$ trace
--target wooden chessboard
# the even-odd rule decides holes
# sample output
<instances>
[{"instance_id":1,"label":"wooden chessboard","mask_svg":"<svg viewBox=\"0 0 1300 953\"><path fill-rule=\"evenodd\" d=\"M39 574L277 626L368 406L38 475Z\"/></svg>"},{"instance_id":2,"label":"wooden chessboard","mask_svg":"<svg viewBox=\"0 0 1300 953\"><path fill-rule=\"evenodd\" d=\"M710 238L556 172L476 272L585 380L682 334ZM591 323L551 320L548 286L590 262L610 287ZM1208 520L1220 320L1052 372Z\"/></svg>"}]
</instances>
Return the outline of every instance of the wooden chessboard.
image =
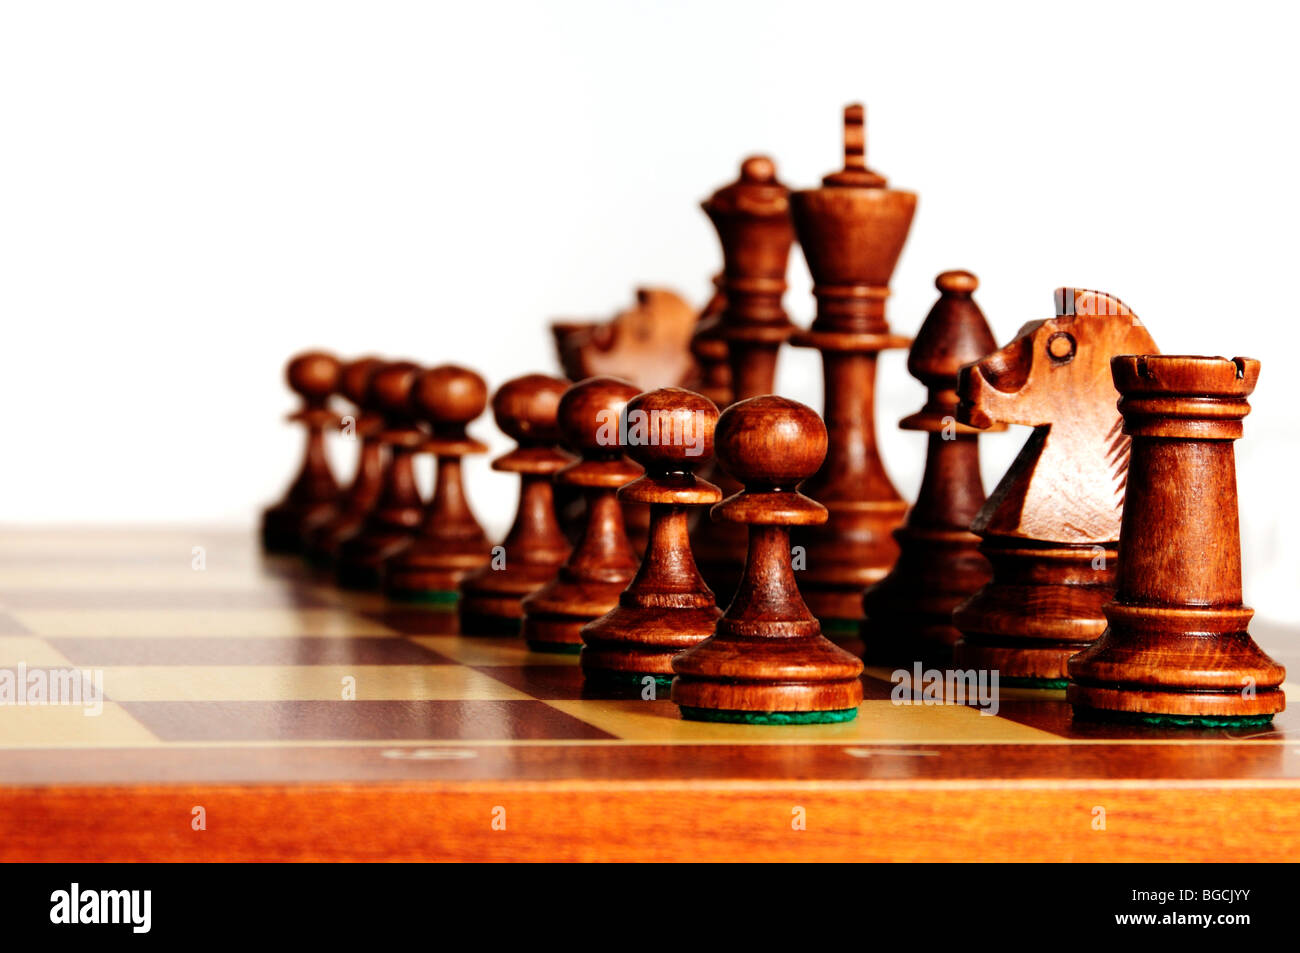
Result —
<instances>
[{"instance_id":1,"label":"wooden chessboard","mask_svg":"<svg viewBox=\"0 0 1300 953\"><path fill-rule=\"evenodd\" d=\"M451 610L390 605L377 595L341 593L292 559L264 559L250 535L211 531L10 531L0 541L0 667L102 669L106 699L97 717L71 706L0 705L0 860L441 859L1283 860L1300 855L1300 689L1288 684L1292 705L1269 730L1195 732L1074 724L1061 692L1003 688L996 717L959 705L897 705L887 670L869 669L860 716L848 724L787 727L684 723L668 699L585 691L575 657L530 654L517 639L460 637ZM1300 672L1300 633L1260 623L1251 629L1263 648Z\"/></svg>"}]
</instances>

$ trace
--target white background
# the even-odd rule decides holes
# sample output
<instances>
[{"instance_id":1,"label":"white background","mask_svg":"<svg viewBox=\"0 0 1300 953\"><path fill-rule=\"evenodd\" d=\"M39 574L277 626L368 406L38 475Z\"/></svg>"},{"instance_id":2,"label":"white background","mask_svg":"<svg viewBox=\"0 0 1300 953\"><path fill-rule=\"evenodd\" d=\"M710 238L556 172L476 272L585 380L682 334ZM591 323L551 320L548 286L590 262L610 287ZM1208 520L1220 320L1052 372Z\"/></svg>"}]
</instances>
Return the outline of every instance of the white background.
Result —
<instances>
[{"instance_id":1,"label":"white background","mask_svg":"<svg viewBox=\"0 0 1300 953\"><path fill-rule=\"evenodd\" d=\"M0 519L11 522L238 522L253 525L259 507L279 495L296 464L301 440L280 418L295 405L281 378L285 357L308 346L474 365L495 385L517 373L555 368L546 322L557 316L605 316L630 301L635 284L667 285L701 302L721 258L698 201L732 177L745 154L770 152L786 184L808 188L840 163L840 108L856 98L868 104L869 163L921 199L911 238L895 276L890 316L898 331L913 333L932 302L935 273L960 266L981 276L979 299L1001 343L1026 321L1050 316L1053 288L1072 284L1115 292L1139 313L1164 352L1259 356L1265 365L1238 455L1248 600L1265 618L1300 619L1300 505L1296 501L1297 309L1291 304L1298 198L1295 18L1280 5L984 4L452 4L369 2L47 2L0 5L0 310L6 330L0 379L7 418ZM879 420L886 466L909 498L920 480L923 438L894 428L924 397L897 351L883 360ZM514 501L514 484L476 460L469 473L471 496L486 525L502 530ZM785 350L777 389L820 407L817 356ZM1023 430L985 440L985 481L991 487L1027 434ZM800 324L812 315L807 272L796 251L786 307ZM477 429L500 450L505 444L486 418ZM351 447L335 447L343 471Z\"/></svg>"}]
</instances>

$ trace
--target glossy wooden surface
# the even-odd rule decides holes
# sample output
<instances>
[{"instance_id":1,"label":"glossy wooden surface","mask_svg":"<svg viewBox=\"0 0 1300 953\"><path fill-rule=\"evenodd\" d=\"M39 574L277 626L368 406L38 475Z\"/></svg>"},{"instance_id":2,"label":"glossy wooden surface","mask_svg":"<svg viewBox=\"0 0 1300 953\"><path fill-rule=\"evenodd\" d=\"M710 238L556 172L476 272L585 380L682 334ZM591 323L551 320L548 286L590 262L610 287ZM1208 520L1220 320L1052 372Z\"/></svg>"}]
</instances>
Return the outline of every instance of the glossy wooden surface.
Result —
<instances>
[{"instance_id":1,"label":"glossy wooden surface","mask_svg":"<svg viewBox=\"0 0 1300 953\"><path fill-rule=\"evenodd\" d=\"M646 469L644 475L619 489L619 500L649 504L650 517L648 543L635 577L618 598L618 604L607 613L582 627L581 667L592 679L619 678L639 684L646 675L666 683L672 678L671 658L712 636L721 612L693 560L688 533L688 514L692 508L711 506L723 498L720 489L694 475L695 469L712 461L717 408L707 397L678 388L663 388L641 394L626 403L625 422L628 432L627 456Z\"/></svg>"},{"instance_id":2,"label":"glossy wooden surface","mask_svg":"<svg viewBox=\"0 0 1300 953\"><path fill-rule=\"evenodd\" d=\"M634 304L605 322L558 321L551 324L561 367L568 378L575 382L597 376L609 376L627 380L641 390L684 385L697 371L690 346L697 320L693 307L677 293L664 288L637 288Z\"/></svg>"},{"instance_id":3,"label":"glossy wooden surface","mask_svg":"<svg viewBox=\"0 0 1300 953\"><path fill-rule=\"evenodd\" d=\"M519 638L461 638L453 611L388 604L379 594L343 591L293 558L261 559L254 535L217 529L20 530L0 533L0 666L100 667L108 700L99 718L51 707L0 706L0 860L599 859L1166 860L1295 859L1300 843L1300 714L1284 710L1267 729L1175 731L1073 721L1063 692L1002 688L995 717L960 704L896 704L889 669L868 668L859 717L850 724L772 727L685 722L666 696L585 684L576 657L530 653ZM1255 621L1253 635L1280 663L1300 665L1300 631ZM206 809L207 830L192 829L195 805ZM355 700L341 697L347 676L355 678Z\"/></svg>"},{"instance_id":4,"label":"glossy wooden surface","mask_svg":"<svg viewBox=\"0 0 1300 953\"><path fill-rule=\"evenodd\" d=\"M935 282L941 295L919 330L909 355L908 370L928 387L925 407L901 421L900 428L928 433L926 464L919 495L903 526L893 532L901 554L890 574L867 590L862 600L866 616L862 629L865 657L870 661L908 664L918 659L929 664L947 664L960 633L952 624L952 611L991 579L991 567L978 550L979 539L968 529L985 500L979 466L978 430L956 421L958 373L961 367L995 350L992 334L973 296L979 281L968 271L940 273Z\"/></svg>"},{"instance_id":5,"label":"glossy wooden surface","mask_svg":"<svg viewBox=\"0 0 1300 953\"><path fill-rule=\"evenodd\" d=\"M1032 434L971 525L982 540L981 550L993 566L993 579L954 611L954 624L964 634L954 649L957 666L1000 669L1003 677L1055 681L1066 678L1066 659L1097 638L1106 626L1100 607L1112 599L1129 443L1122 431L1109 361L1118 354L1157 352L1155 344L1135 313L1118 298L1101 292L1064 288L1055 292L1056 317L1027 324L1010 344L961 371L958 417L979 428L997 422L1034 427Z\"/></svg>"},{"instance_id":6,"label":"glossy wooden surface","mask_svg":"<svg viewBox=\"0 0 1300 953\"><path fill-rule=\"evenodd\" d=\"M878 451L875 418L876 367L881 351L907 346L908 340L891 332L885 309L891 277L909 232L917 201L915 193L887 188L886 179L865 166L865 117L862 105L853 104L844 110L844 168L825 177L821 188L792 192L791 209L797 237L813 278L818 313L810 328L792 336L793 345L818 349L823 359L823 414L829 435L828 453L822 468L806 483L805 492L828 508L828 520L822 524L793 531L794 544L805 547L808 564L799 581L808 605L820 617L854 625L863 617L862 592L887 574L900 554L892 532L902 523L907 506L889 478Z\"/></svg>"},{"instance_id":7,"label":"glossy wooden surface","mask_svg":"<svg viewBox=\"0 0 1300 953\"><path fill-rule=\"evenodd\" d=\"M1103 608L1109 625L1099 640L1069 661L1069 697L1076 710L1163 716L1267 718L1283 708L1284 669L1260 650L1247 631L1253 611L1243 605L1238 503L1233 442L1240 437L1260 370L1260 361L1247 358L1132 355L1113 358L1112 371L1131 448L1115 601Z\"/></svg>"}]
</instances>

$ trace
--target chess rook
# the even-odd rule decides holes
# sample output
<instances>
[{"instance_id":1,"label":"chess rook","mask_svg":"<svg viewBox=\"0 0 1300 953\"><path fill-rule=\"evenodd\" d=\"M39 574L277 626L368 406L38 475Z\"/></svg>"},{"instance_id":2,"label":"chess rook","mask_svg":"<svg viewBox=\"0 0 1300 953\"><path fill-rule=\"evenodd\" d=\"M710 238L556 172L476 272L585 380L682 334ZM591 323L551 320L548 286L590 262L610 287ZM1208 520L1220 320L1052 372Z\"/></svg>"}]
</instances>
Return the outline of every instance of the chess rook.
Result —
<instances>
[{"instance_id":1,"label":"chess rook","mask_svg":"<svg viewBox=\"0 0 1300 953\"><path fill-rule=\"evenodd\" d=\"M413 469L413 453L426 441L426 434L415 424L410 405L410 393L421 368L412 362L392 362L372 374L366 393L365 409L379 416L383 423L377 439L388 449L389 459L379 496L358 532L340 544L335 566L337 582L345 588L373 588L380 584L383 564L408 546L421 520L423 508Z\"/></svg>"},{"instance_id":2,"label":"chess rook","mask_svg":"<svg viewBox=\"0 0 1300 953\"><path fill-rule=\"evenodd\" d=\"M1260 369L1259 361L1246 358L1128 355L1111 361L1125 431L1131 438L1127 491L1120 536L1116 599L1103 609L1109 625L1099 640L1070 660L1068 697L1076 713L1130 716L1162 724L1231 725L1266 723L1284 707L1284 669L1260 650L1246 630L1253 611L1242 604L1242 580L1234 449Z\"/></svg>"},{"instance_id":3,"label":"chess rook","mask_svg":"<svg viewBox=\"0 0 1300 953\"><path fill-rule=\"evenodd\" d=\"M844 112L844 169L825 176L822 187L791 194L794 228L813 278L818 313L810 328L793 335L792 345L817 349L822 355L824 374L824 416L830 439L826 462L803 489L829 509L829 519L824 524L798 527L793 534L794 543L806 548L807 566L799 584L811 610L821 619L855 631L863 614L862 597L865 588L885 577L899 553L892 533L903 521L907 506L890 480L878 452L874 415L877 360L881 350L908 346L908 339L891 333L885 312L890 280L909 232L918 199L914 193L887 188L886 179L866 167L864 115L861 105L850 105Z\"/></svg>"},{"instance_id":4,"label":"chess rook","mask_svg":"<svg viewBox=\"0 0 1300 953\"><path fill-rule=\"evenodd\" d=\"M469 635L517 634L523 615L522 600L552 579L569 554L570 546L562 533L555 512L552 477L573 460L558 448L561 438L557 417L559 402L570 384L559 378L533 374L513 379L500 387L492 399L492 411L498 427L518 445L491 464L496 471L518 474L520 482L519 500L515 516L498 556L461 580L459 607L461 633Z\"/></svg>"},{"instance_id":5,"label":"chess rook","mask_svg":"<svg viewBox=\"0 0 1300 953\"><path fill-rule=\"evenodd\" d=\"M753 156L743 161L738 179L714 193L702 206L721 240L724 264L719 290L722 297L716 332L724 343L729 367L731 396L735 401L773 393L778 350L795 329L782 306L790 250L795 237L790 218L789 190L777 180L775 164L766 156ZM721 603L731 599L744 566L747 543L743 528L733 522L700 520L692 543L700 570ZM725 493L734 493L740 486L719 475L720 485Z\"/></svg>"},{"instance_id":6,"label":"chess rook","mask_svg":"<svg viewBox=\"0 0 1300 953\"><path fill-rule=\"evenodd\" d=\"M1063 288L1055 293L1056 317L1026 325L1010 344L960 372L958 418L981 429L995 423L1022 424L1035 430L970 527L982 539L980 550L993 566L993 579L954 611L953 621L963 635L954 648L954 664L962 668L997 669L1002 677L1047 687L1064 687L1067 659L1100 636L1106 625L1101 607L1112 598L1129 447L1116 406L1117 395L1110 374L1110 358L1127 353L1156 353L1157 347L1135 314L1118 298L1100 292Z\"/></svg>"},{"instance_id":7,"label":"chess rook","mask_svg":"<svg viewBox=\"0 0 1300 953\"><path fill-rule=\"evenodd\" d=\"M749 527L748 555L739 589L711 637L673 659L672 698L687 719L768 724L794 724L852 720L862 699L861 662L823 637L820 625L801 597L791 562L789 527L824 522L826 508L799 492L799 484L815 472L826 456L827 430L816 412L802 404L771 395L739 401L721 414L714 438L719 465L745 488L713 507L713 517Z\"/></svg>"},{"instance_id":8,"label":"chess rook","mask_svg":"<svg viewBox=\"0 0 1300 953\"><path fill-rule=\"evenodd\" d=\"M925 407L900 422L900 428L928 433L926 464L919 495L903 526L893 532L901 553L891 573L867 590L862 600L866 616L862 626L865 660L905 666L917 661L941 667L950 661L952 646L961 634L951 623L953 609L991 579L989 563L978 551L979 538L968 529L985 500L979 465L978 429L956 422L959 368L995 350L994 338L972 293L979 287L975 275L965 271L948 271L935 280L941 295L919 330L909 354L908 370L928 388ZM996 423L989 430L1006 429Z\"/></svg>"},{"instance_id":9,"label":"chess rook","mask_svg":"<svg viewBox=\"0 0 1300 953\"><path fill-rule=\"evenodd\" d=\"M635 575L639 563L626 534L623 513L617 494L618 488L641 475L642 469L624 456L619 423L626 405L639 391L631 384L614 378L596 377L571 386L560 400L557 417L566 446L581 457L557 473L556 482L580 489L586 503L586 515L581 538L552 580L523 600L524 616L521 632L530 647L537 651L576 653L582 649L581 627L617 606L619 595Z\"/></svg>"},{"instance_id":10,"label":"chess rook","mask_svg":"<svg viewBox=\"0 0 1300 953\"><path fill-rule=\"evenodd\" d=\"M610 612L582 627L581 665L587 678L634 680L652 676L666 687L672 676L671 657L711 637L721 613L694 562L688 534L688 516L690 509L719 502L723 498L719 488L692 473L711 460L718 409L707 397L679 388L665 388L638 395L625 406L626 454L646 469L644 475L618 490L619 500L650 504L649 540L637 574Z\"/></svg>"},{"instance_id":11,"label":"chess rook","mask_svg":"<svg viewBox=\"0 0 1300 953\"><path fill-rule=\"evenodd\" d=\"M384 589L390 597L407 601L456 602L459 583L466 575L488 563L490 544L471 508L463 484L462 457L487 451L487 446L467 433L467 425L484 412L489 394L483 378L472 370L454 365L443 365L423 371L413 381L410 402L413 415L430 428L430 437L417 448L435 457L433 490L420 525L409 546L384 566Z\"/></svg>"},{"instance_id":12,"label":"chess rook","mask_svg":"<svg viewBox=\"0 0 1300 953\"><path fill-rule=\"evenodd\" d=\"M382 417L365 409L366 393L371 376L385 363L378 358L366 357L349 362L342 368L339 391L356 408L350 422L352 436L360 442L353 478L339 499L335 515L307 533L305 549L307 556L315 565L331 566L341 543L358 532L377 501L382 488L387 452L378 435L383 425ZM349 421L345 418L340 421L346 434Z\"/></svg>"},{"instance_id":13,"label":"chess rook","mask_svg":"<svg viewBox=\"0 0 1300 953\"><path fill-rule=\"evenodd\" d=\"M340 364L334 356L322 352L309 352L294 357L287 366L286 377L290 388L303 399L302 407L287 419L303 425L306 431L305 453L299 471L282 500L264 511L261 530L262 547L270 553L294 553L303 550L308 532L327 521L334 515L339 495L339 487L330 469L324 442L324 428L337 420L326 404L339 386Z\"/></svg>"}]
</instances>

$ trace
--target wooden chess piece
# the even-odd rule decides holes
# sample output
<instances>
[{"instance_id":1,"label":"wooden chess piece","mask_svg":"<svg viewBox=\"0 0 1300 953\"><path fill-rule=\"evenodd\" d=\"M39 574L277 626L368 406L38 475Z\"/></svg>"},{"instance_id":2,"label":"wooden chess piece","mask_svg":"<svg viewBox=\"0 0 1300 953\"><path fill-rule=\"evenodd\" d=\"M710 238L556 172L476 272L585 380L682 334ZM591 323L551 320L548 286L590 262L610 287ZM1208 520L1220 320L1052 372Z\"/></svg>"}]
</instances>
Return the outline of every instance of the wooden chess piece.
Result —
<instances>
[{"instance_id":1,"label":"wooden chess piece","mask_svg":"<svg viewBox=\"0 0 1300 953\"><path fill-rule=\"evenodd\" d=\"M354 475L347 489L341 494L334 517L307 533L305 552L314 564L324 566L331 565L342 542L359 531L367 515L374 506L381 492L388 452L378 437L384 423L379 415L365 409L365 397L371 376L385 363L378 358L364 357L348 363L342 367L339 390L354 406L356 413L342 420L343 432L351 434L360 444Z\"/></svg>"},{"instance_id":2,"label":"wooden chess piece","mask_svg":"<svg viewBox=\"0 0 1300 953\"><path fill-rule=\"evenodd\" d=\"M582 627L581 665L587 678L640 681L651 676L666 688L672 679L671 658L711 636L722 613L695 565L688 535L688 515L692 508L719 502L723 496L718 487L697 477L693 471L712 459L714 431L718 418L718 408L706 397L683 389L667 387L638 395L626 405L627 455L645 468L646 474L618 490L618 499L650 505L649 542L636 575L611 611Z\"/></svg>"},{"instance_id":3,"label":"wooden chess piece","mask_svg":"<svg viewBox=\"0 0 1300 953\"><path fill-rule=\"evenodd\" d=\"M745 489L713 507L713 517L748 526L749 546L743 577L735 596L710 638L673 659L672 697L686 719L767 724L803 724L852 720L862 699L861 661L822 636L820 624L801 598L791 563L789 527L824 522L828 513L823 506L799 492L799 484L817 471L827 453L827 431L817 412L800 403L771 395L740 401L722 413L715 432L716 455L722 469L741 482Z\"/></svg>"},{"instance_id":4,"label":"wooden chess piece","mask_svg":"<svg viewBox=\"0 0 1300 953\"><path fill-rule=\"evenodd\" d=\"M555 474L556 482L581 488L586 502L586 519L582 538L551 581L523 600L524 618L520 633L535 651L578 653L582 648L581 627L617 606L619 595L634 576L639 563L625 532L623 513L616 490L641 474L641 468L624 457L619 422L626 404L639 393L635 386L613 378L596 377L571 386L562 397L556 414L566 445L581 457Z\"/></svg>"},{"instance_id":5,"label":"wooden chess piece","mask_svg":"<svg viewBox=\"0 0 1300 953\"><path fill-rule=\"evenodd\" d=\"M596 376L609 376L626 380L642 390L683 384L695 370L689 345L696 321L695 312L689 302L671 290L659 288L637 288L634 306L616 314L612 319L597 322L557 321L550 326L565 375L575 382Z\"/></svg>"},{"instance_id":6,"label":"wooden chess piece","mask_svg":"<svg viewBox=\"0 0 1300 953\"><path fill-rule=\"evenodd\" d=\"M1281 687L1286 671L1259 648L1247 632L1253 610L1243 606L1238 507L1233 441L1240 437L1261 366L1249 358L1141 355L1124 355L1110 362L1126 434L1132 439L1120 540L1115 600L1103 609L1109 625L1098 641L1070 659L1067 696L1077 714L1132 718L1161 725L1234 726L1267 724L1286 705Z\"/></svg>"},{"instance_id":7,"label":"wooden chess piece","mask_svg":"<svg viewBox=\"0 0 1300 953\"><path fill-rule=\"evenodd\" d=\"M877 361L880 351L907 346L908 338L891 333L884 311L890 279L907 238L918 198L914 193L887 188L886 179L866 167L864 110L855 103L844 110L844 168L825 177L821 188L791 194L794 227L813 278L818 313L810 328L793 335L792 345L819 349L824 367L824 416L829 434L829 451L821 470L803 487L806 493L826 506L830 515L826 523L797 528L792 541L806 550L806 567L799 585L810 608L827 626L856 632L863 613L862 592L888 574L899 553L892 532L902 523L907 506L888 477L878 451L874 416Z\"/></svg>"},{"instance_id":8,"label":"wooden chess piece","mask_svg":"<svg viewBox=\"0 0 1300 953\"><path fill-rule=\"evenodd\" d=\"M266 509L262 517L261 536L263 547L268 553L293 553L302 551L306 533L333 517L340 490L330 468L324 441L324 428L337 421L335 415L327 406L328 400L337 391L340 375L340 364L334 356L323 352L308 352L294 357L287 366L286 377L290 388L303 399L302 408L288 417L306 428L306 444L303 460L298 473L281 501Z\"/></svg>"},{"instance_id":9,"label":"wooden chess piece","mask_svg":"<svg viewBox=\"0 0 1300 953\"><path fill-rule=\"evenodd\" d=\"M467 425L481 415L487 406L488 392L484 379L472 370L454 365L442 365L425 370L414 379L409 400L414 417L428 426L431 434L417 449L435 456L433 492L425 508L423 519L409 546L384 565L384 589L391 598L407 601L454 603L458 598L458 583L467 575L488 563L491 547L484 530L473 513L464 488L462 458L467 455L487 452L487 445L467 434Z\"/></svg>"},{"instance_id":10,"label":"wooden chess piece","mask_svg":"<svg viewBox=\"0 0 1300 953\"><path fill-rule=\"evenodd\" d=\"M519 501L513 524L493 560L460 581L460 632L467 635L517 634L523 615L522 600L552 579L571 551L555 514L552 477L573 460L558 448L561 436L557 419L558 404L570 384L562 379L533 373L507 382L493 396L492 407L496 425L519 445L493 462L493 469L520 475Z\"/></svg>"},{"instance_id":11,"label":"wooden chess piece","mask_svg":"<svg viewBox=\"0 0 1300 953\"><path fill-rule=\"evenodd\" d=\"M706 397L719 407L726 407L733 401L731 379L726 340L722 335L721 316L726 304L726 299L722 289L723 276L719 274L713 280L715 290L699 316L691 341L691 352L695 359L698 371L688 388Z\"/></svg>"},{"instance_id":12,"label":"wooden chess piece","mask_svg":"<svg viewBox=\"0 0 1300 953\"><path fill-rule=\"evenodd\" d=\"M959 368L993 351L997 346L983 314L972 296L979 282L969 271L947 271L935 280L941 295L918 332L909 354L908 371L928 388L924 408L902 420L899 428L929 433L926 464L919 494L903 526L893 532L901 554L891 573L868 589L862 599L866 617L862 626L865 660L910 666L915 661L942 667L950 662L952 646L961 634L952 624L952 611L991 579L991 567L978 550L979 538L968 529L985 501L979 461L978 429L956 421ZM1003 430L1006 426L994 423L988 430Z\"/></svg>"},{"instance_id":13,"label":"wooden chess piece","mask_svg":"<svg viewBox=\"0 0 1300 953\"><path fill-rule=\"evenodd\" d=\"M954 664L963 668L998 669L1001 680L1064 688L1067 659L1098 637L1106 627L1102 607L1114 593L1115 566L1130 441L1122 432L1109 360L1117 355L1156 353L1156 345L1135 314L1118 298L1096 291L1062 288L1055 293L1056 317L1027 324L1010 344L962 370L959 382L958 420L983 429L993 423L1023 424L1035 430L970 527L982 539L980 550L991 563L994 578L954 611L953 622L963 635L954 648Z\"/></svg>"},{"instance_id":14,"label":"wooden chess piece","mask_svg":"<svg viewBox=\"0 0 1300 953\"><path fill-rule=\"evenodd\" d=\"M718 320L718 332L726 346L733 400L742 400L772 393L779 349L795 329L782 306L790 250L795 237L790 218L789 190L777 179L775 164L766 156L753 156L743 161L738 179L714 193L702 206L719 235L724 262L720 291L724 302ZM735 591L744 567L747 544L743 526L731 521L701 520L692 541L697 565L721 604L729 600ZM739 485L720 474L717 480L725 495L739 491Z\"/></svg>"},{"instance_id":15,"label":"wooden chess piece","mask_svg":"<svg viewBox=\"0 0 1300 953\"><path fill-rule=\"evenodd\" d=\"M412 415L409 397L420 367L412 362L393 362L385 365L372 375L366 394L365 408L383 418L383 428L377 437L388 449L389 459L379 497L359 531L339 545L335 568L337 583L346 588L364 589L379 586L383 564L409 545L422 517L423 507L414 472L413 455L426 439L426 435L417 425Z\"/></svg>"}]
</instances>

